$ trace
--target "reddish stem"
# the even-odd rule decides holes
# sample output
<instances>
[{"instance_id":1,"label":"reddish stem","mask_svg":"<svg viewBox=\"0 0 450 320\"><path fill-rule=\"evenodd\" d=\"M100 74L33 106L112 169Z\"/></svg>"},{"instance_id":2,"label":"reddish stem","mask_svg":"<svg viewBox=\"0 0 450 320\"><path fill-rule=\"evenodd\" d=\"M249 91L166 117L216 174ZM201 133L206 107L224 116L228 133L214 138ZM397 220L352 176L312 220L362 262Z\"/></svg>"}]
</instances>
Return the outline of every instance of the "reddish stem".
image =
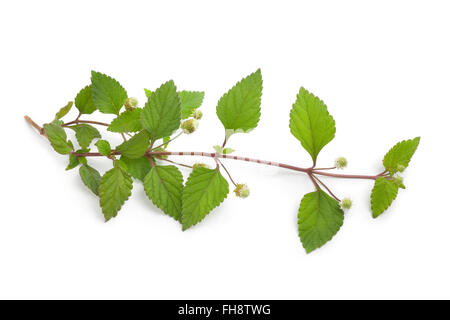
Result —
<instances>
[{"instance_id":1,"label":"reddish stem","mask_svg":"<svg viewBox=\"0 0 450 320\"><path fill-rule=\"evenodd\" d=\"M65 126L69 126L69 125L81 123L94 124L105 126L109 126L109 124L107 123L100 122L96 121L86 120L82 120L76 119L76 120L68 122L62 125Z\"/></svg>"},{"instance_id":2,"label":"reddish stem","mask_svg":"<svg viewBox=\"0 0 450 320\"><path fill-rule=\"evenodd\" d=\"M234 181L231 175L227 169L223 164L221 161L217 160L218 163L220 164L227 174L229 178L235 187L237 187L237 185Z\"/></svg>"},{"instance_id":3,"label":"reddish stem","mask_svg":"<svg viewBox=\"0 0 450 320\"><path fill-rule=\"evenodd\" d=\"M89 152L83 153L71 152L69 153L77 156L86 157L95 157L100 156L98 157L104 156L104 155L98 152ZM121 155L121 152L113 150L111 151L111 155Z\"/></svg>"},{"instance_id":4,"label":"reddish stem","mask_svg":"<svg viewBox=\"0 0 450 320\"><path fill-rule=\"evenodd\" d=\"M313 175L309 172L308 173L307 172L308 176L313 183L316 189L317 190L321 189L320 188L318 184Z\"/></svg>"},{"instance_id":5,"label":"reddish stem","mask_svg":"<svg viewBox=\"0 0 450 320\"><path fill-rule=\"evenodd\" d=\"M282 163L245 157L222 154L203 152L169 152L171 151L156 152L148 151L146 155L149 156L197 156L210 157L215 159L220 158L237 160L262 164L266 165L279 167L308 174L318 188L317 182L310 175L320 175L338 178L357 179L364 179L375 180L384 175L386 171L374 176L366 175L360 175L338 174L330 173L316 170L312 167L304 168ZM25 115L25 120L31 125L38 130L41 135L47 136L44 129L37 124L29 117ZM88 123L109 126L109 124L95 121L85 120L78 120L80 119L66 123L65 126L76 123ZM72 152L70 153L73 154L84 157L95 156L103 156L101 153L95 152L80 153ZM110 155L120 155L121 153L113 150ZM149 150L151 150L153 143L152 143Z\"/></svg>"},{"instance_id":6,"label":"reddish stem","mask_svg":"<svg viewBox=\"0 0 450 320\"><path fill-rule=\"evenodd\" d=\"M312 168L304 168L287 164L251 158L238 156L234 156L222 154L215 153L201 152L172 152L168 151L160 152L153 152L151 151L146 154L150 156L201 156L215 158L220 158L237 160L262 164L266 165L279 167L295 171L303 172L309 174L321 175L326 176L338 178L357 179L362 179L375 180L382 175L361 175L341 174L337 174L319 171L317 171ZM91 156L101 156L103 155L97 152L79 153L73 152L70 154L74 154L78 156L88 157ZM121 153L117 151L112 151L112 154L116 155L120 155Z\"/></svg>"},{"instance_id":7,"label":"reddish stem","mask_svg":"<svg viewBox=\"0 0 450 320\"><path fill-rule=\"evenodd\" d=\"M320 171L312 170L312 173L316 175L320 175L338 178L357 179L363 179L376 180L380 175L371 176L369 175L360 175L342 174L338 174Z\"/></svg>"},{"instance_id":8,"label":"reddish stem","mask_svg":"<svg viewBox=\"0 0 450 320\"><path fill-rule=\"evenodd\" d=\"M168 162L176 165L181 166L192 169L194 167L186 164L185 164L177 162L167 159L159 159L159 160Z\"/></svg>"},{"instance_id":9,"label":"reddish stem","mask_svg":"<svg viewBox=\"0 0 450 320\"><path fill-rule=\"evenodd\" d=\"M339 202L341 201L338 197L334 195L334 193L330 190L326 184L321 181L318 177L314 176L313 176L315 180L319 182L328 192L331 196Z\"/></svg>"}]
</instances>

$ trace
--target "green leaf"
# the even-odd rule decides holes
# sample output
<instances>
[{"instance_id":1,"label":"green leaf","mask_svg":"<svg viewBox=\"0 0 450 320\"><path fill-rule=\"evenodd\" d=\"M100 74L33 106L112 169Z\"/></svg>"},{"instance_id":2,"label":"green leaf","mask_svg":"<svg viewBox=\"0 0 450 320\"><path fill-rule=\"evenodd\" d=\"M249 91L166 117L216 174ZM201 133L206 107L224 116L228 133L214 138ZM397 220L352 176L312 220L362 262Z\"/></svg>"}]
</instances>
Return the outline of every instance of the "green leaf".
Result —
<instances>
[{"instance_id":1,"label":"green leaf","mask_svg":"<svg viewBox=\"0 0 450 320\"><path fill-rule=\"evenodd\" d=\"M231 148L224 148L222 151L223 154L230 154L234 152L235 150Z\"/></svg>"},{"instance_id":2,"label":"green leaf","mask_svg":"<svg viewBox=\"0 0 450 320\"><path fill-rule=\"evenodd\" d=\"M152 91L144 88L145 94L148 99L152 93Z\"/></svg>"},{"instance_id":3,"label":"green leaf","mask_svg":"<svg viewBox=\"0 0 450 320\"><path fill-rule=\"evenodd\" d=\"M128 158L122 155L119 161L122 163L124 163L127 169L126 170L131 176L142 181L143 181L146 175L147 175L151 168L151 164L148 158L144 157L133 159Z\"/></svg>"},{"instance_id":4,"label":"green leaf","mask_svg":"<svg viewBox=\"0 0 450 320\"><path fill-rule=\"evenodd\" d=\"M388 180L383 177L381 177L376 180L373 188L371 194L371 204L372 214L373 218L376 218L384 212L391 204L395 199L397 195L399 186L392 180Z\"/></svg>"},{"instance_id":5,"label":"green leaf","mask_svg":"<svg viewBox=\"0 0 450 320\"><path fill-rule=\"evenodd\" d=\"M141 113L142 109L141 108L137 108L132 110L121 113L118 117L113 120L107 130L113 132L137 132L143 129L140 120Z\"/></svg>"},{"instance_id":6,"label":"green leaf","mask_svg":"<svg viewBox=\"0 0 450 320\"><path fill-rule=\"evenodd\" d=\"M304 196L301 202L298 215L298 229L301 242L307 253L309 253L322 246L331 239L339 230L343 223L344 217L344 213L337 201L321 190L309 193Z\"/></svg>"},{"instance_id":7,"label":"green leaf","mask_svg":"<svg viewBox=\"0 0 450 320\"><path fill-rule=\"evenodd\" d=\"M165 213L174 218L175 220L180 221L181 217L182 206L183 178L181 173L173 164L168 166L157 166L153 167L144 179L144 189L149 199L159 208Z\"/></svg>"},{"instance_id":8,"label":"green leaf","mask_svg":"<svg viewBox=\"0 0 450 320\"><path fill-rule=\"evenodd\" d=\"M99 191L98 191L101 179L101 176L99 172L95 169L86 164L84 164L80 167L79 172L80 176L83 182L94 194L98 196L99 195Z\"/></svg>"},{"instance_id":9,"label":"green leaf","mask_svg":"<svg viewBox=\"0 0 450 320\"><path fill-rule=\"evenodd\" d=\"M72 142L73 141L68 140L67 143L71 149L72 152L74 150L74 146Z\"/></svg>"},{"instance_id":10,"label":"green leaf","mask_svg":"<svg viewBox=\"0 0 450 320\"><path fill-rule=\"evenodd\" d=\"M385 156L383 160L383 164L386 170L393 174L399 171L403 171L408 166L410 161L418 146L420 141L420 137L415 137L417 138L402 141L398 143L393 147L389 151ZM401 166L402 170L399 170L399 166Z\"/></svg>"},{"instance_id":11,"label":"green leaf","mask_svg":"<svg viewBox=\"0 0 450 320\"><path fill-rule=\"evenodd\" d=\"M169 136L167 136L163 138L163 143L162 148L165 149L166 149L171 139L171 137Z\"/></svg>"},{"instance_id":12,"label":"green leaf","mask_svg":"<svg viewBox=\"0 0 450 320\"><path fill-rule=\"evenodd\" d=\"M135 135L129 140L122 143L121 145L117 146L116 151L118 151L128 158L133 159L143 157L149 147L150 143L150 135L147 130L143 130Z\"/></svg>"},{"instance_id":13,"label":"green leaf","mask_svg":"<svg viewBox=\"0 0 450 320\"><path fill-rule=\"evenodd\" d=\"M57 119L53 120L51 123L56 125L58 126L60 126L64 125L64 121Z\"/></svg>"},{"instance_id":14,"label":"green leaf","mask_svg":"<svg viewBox=\"0 0 450 320\"><path fill-rule=\"evenodd\" d=\"M80 90L75 99L75 105L81 114L92 114L97 108L94 103L92 97L92 93L91 86L89 85Z\"/></svg>"},{"instance_id":15,"label":"green leaf","mask_svg":"<svg viewBox=\"0 0 450 320\"><path fill-rule=\"evenodd\" d=\"M71 100L66 106L62 108L56 113L55 118L54 120L58 120L65 116L71 109L72 107L73 103Z\"/></svg>"},{"instance_id":16,"label":"green leaf","mask_svg":"<svg viewBox=\"0 0 450 320\"><path fill-rule=\"evenodd\" d=\"M114 79L104 74L97 72L93 71L91 72L92 90L92 98L95 106L103 113L114 114L118 115L127 98L127 93L120 83Z\"/></svg>"},{"instance_id":17,"label":"green leaf","mask_svg":"<svg viewBox=\"0 0 450 320\"><path fill-rule=\"evenodd\" d=\"M131 177L118 166L115 166L114 168L106 172L101 179L98 190L100 198L100 204L106 221L107 221L116 216L121 207L131 194L132 187L132 181Z\"/></svg>"},{"instance_id":18,"label":"green leaf","mask_svg":"<svg viewBox=\"0 0 450 320\"><path fill-rule=\"evenodd\" d=\"M70 154L69 157L69 163L65 170L70 170L76 167L80 164L78 157L74 154Z\"/></svg>"},{"instance_id":19,"label":"green leaf","mask_svg":"<svg viewBox=\"0 0 450 320\"><path fill-rule=\"evenodd\" d=\"M204 92L192 91L179 91L178 94L180 99L181 105L181 119L185 119L191 116L194 110L200 107L203 101L204 97Z\"/></svg>"},{"instance_id":20,"label":"green leaf","mask_svg":"<svg viewBox=\"0 0 450 320\"><path fill-rule=\"evenodd\" d=\"M235 86L222 96L217 105L216 112L218 116L225 128L234 132L247 132L257 127L260 117L260 110L262 90L262 78L260 68L257 71L251 74L237 83Z\"/></svg>"},{"instance_id":21,"label":"green leaf","mask_svg":"<svg viewBox=\"0 0 450 320\"><path fill-rule=\"evenodd\" d=\"M77 155L73 153L69 155L69 163L67 167L66 166L66 170L70 170L76 167L81 163L82 164L87 164L87 162L86 158L81 156L77 156ZM80 149L75 152L78 153L89 152L89 149Z\"/></svg>"},{"instance_id":22,"label":"green leaf","mask_svg":"<svg viewBox=\"0 0 450 320\"><path fill-rule=\"evenodd\" d=\"M111 147L108 141L104 140L99 140L95 145L97 146L98 150L101 154L105 156L109 156L111 153Z\"/></svg>"},{"instance_id":23,"label":"green leaf","mask_svg":"<svg viewBox=\"0 0 450 320\"><path fill-rule=\"evenodd\" d=\"M141 120L142 126L150 132L152 141L171 135L180 125L181 117L180 100L176 91L176 86L172 80L165 83L152 94L150 96L141 114Z\"/></svg>"},{"instance_id":24,"label":"green leaf","mask_svg":"<svg viewBox=\"0 0 450 320\"><path fill-rule=\"evenodd\" d=\"M220 205L227 196L229 190L227 181L220 173L219 169L210 169L199 167L192 171L186 183L183 193L182 201L183 205L182 214L182 222L183 230L185 230L201 221L211 210Z\"/></svg>"},{"instance_id":25,"label":"green leaf","mask_svg":"<svg viewBox=\"0 0 450 320\"><path fill-rule=\"evenodd\" d=\"M127 165L126 164L124 161L120 161L120 159L118 160L114 163L118 163L117 164L123 171L128 173L129 174Z\"/></svg>"},{"instance_id":26,"label":"green leaf","mask_svg":"<svg viewBox=\"0 0 450 320\"><path fill-rule=\"evenodd\" d=\"M100 132L94 127L90 125L86 124L80 124L78 125L68 127L72 129L75 131L75 132L77 140L80 146L80 147L84 149L89 147L93 139L97 138L101 138Z\"/></svg>"},{"instance_id":27,"label":"green leaf","mask_svg":"<svg viewBox=\"0 0 450 320\"><path fill-rule=\"evenodd\" d=\"M74 149L70 141L67 141L67 136L65 130L59 124L53 123L43 125L46 133L51 144L55 151L61 154L68 154Z\"/></svg>"},{"instance_id":28,"label":"green leaf","mask_svg":"<svg viewBox=\"0 0 450 320\"><path fill-rule=\"evenodd\" d=\"M336 130L335 127L335 122L331 115L328 112L326 105L317 97L310 93L302 87L297 95L297 99L292 108L290 114L290 128L291 132L301 143L304 148L311 156L315 165L318 154L322 148L334 138Z\"/></svg>"},{"instance_id":29,"label":"green leaf","mask_svg":"<svg viewBox=\"0 0 450 320\"><path fill-rule=\"evenodd\" d=\"M235 150L231 148L223 148L223 147L219 145L217 145L213 146L213 147L216 152L216 153L221 154L230 154L234 152Z\"/></svg>"}]
</instances>

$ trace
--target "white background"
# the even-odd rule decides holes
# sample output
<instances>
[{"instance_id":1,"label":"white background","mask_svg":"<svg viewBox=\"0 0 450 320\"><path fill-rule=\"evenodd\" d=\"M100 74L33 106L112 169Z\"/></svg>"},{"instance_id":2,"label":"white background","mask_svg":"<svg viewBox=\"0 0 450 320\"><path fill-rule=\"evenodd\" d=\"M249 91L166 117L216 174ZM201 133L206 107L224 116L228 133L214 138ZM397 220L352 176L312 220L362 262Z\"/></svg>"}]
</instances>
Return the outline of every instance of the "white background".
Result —
<instances>
[{"instance_id":1,"label":"white background","mask_svg":"<svg viewBox=\"0 0 450 320\"><path fill-rule=\"evenodd\" d=\"M3 1L0 5L1 175L0 244L0 298L239 298L450 298L450 211L448 207L448 131L450 75L450 9L446 1L76 1ZM151 89L172 78L180 89L206 91L200 128L194 135L181 138L170 147L173 151L212 151L212 146L223 141L223 129L214 112L217 101L237 80L261 67L264 83L260 126L250 134L233 136L229 143L238 154L306 166L310 165L309 157L288 129L289 110L301 85L325 100L338 126L335 140L323 149L318 165L329 166L335 157L343 155L349 159L348 173L372 174L381 171L381 158L395 142L421 135L422 141L405 175L406 190L401 190L395 203L380 219L372 220L368 204L372 181L325 179L340 197L351 196L355 206L347 213L343 227L329 244L307 256L297 236L296 217L301 196L314 189L310 181L303 175L280 169L226 160L235 179L251 186L251 196L244 201L232 195L200 224L183 233L175 221L159 212L147 199L139 182L134 184L133 194L116 218L105 224L96 198L81 183L77 170L64 171L68 159L53 152L47 141L22 119L26 113L40 124L51 120L55 112L90 82L90 69L107 73L119 80L131 95L144 102L144 87ZM103 171L111 167L107 159L91 161ZM192 164L195 158L177 159ZM98 119L112 119L96 112ZM74 110L68 120L77 116Z\"/></svg>"}]
</instances>

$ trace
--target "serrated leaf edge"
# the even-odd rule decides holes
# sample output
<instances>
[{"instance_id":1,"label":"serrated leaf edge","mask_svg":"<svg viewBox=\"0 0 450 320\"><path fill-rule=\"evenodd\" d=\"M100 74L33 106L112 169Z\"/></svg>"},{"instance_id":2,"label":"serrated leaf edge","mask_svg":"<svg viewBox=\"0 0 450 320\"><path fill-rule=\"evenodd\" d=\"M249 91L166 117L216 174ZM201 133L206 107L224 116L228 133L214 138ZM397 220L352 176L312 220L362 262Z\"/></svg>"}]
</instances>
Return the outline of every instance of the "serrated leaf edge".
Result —
<instances>
[{"instance_id":1,"label":"serrated leaf edge","mask_svg":"<svg viewBox=\"0 0 450 320\"><path fill-rule=\"evenodd\" d=\"M377 218L387 210L392 204L397 197L398 193L398 186L396 189L395 194L391 201L387 204L381 212L376 214L373 212L374 202L373 195L374 197L373 190L375 189L375 185L374 186L372 190L370 200L371 198L371 206L372 216L375 220ZM377 179L382 179L386 180L385 178L381 177ZM375 182L376 185L376 181Z\"/></svg>"},{"instance_id":2,"label":"serrated leaf edge","mask_svg":"<svg viewBox=\"0 0 450 320\"><path fill-rule=\"evenodd\" d=\"M258 119L253 127L246 129L239 128L235 129L227 129L226 127L225 130L232 130L234 134L235 133L239 132L240 133L247 133L251 131L257 127L260 121L261 115L262 91L263 93L263 81L260 68L259 67L256 71L246 76L233 85L233 87L231 88L221 96L217 103L216 110L216 114L223 125L225 127L225 126L220 118L218 111L218 108L221 101L227 97L230 93L230 92L234 90L246 80L258 72L261 76L261 94L259 97L260 105L259 103L258 114Z\"/></svg>"},{"instance_id":3,"label":"serrated leaf edge","mask_svg":"<svg viewBox=\"0 0 450 320\"><path fill-rule=\"evenodd\" d=\"M337 233L339 232L343 225L345 216L343 211L344 210L340 209L343 217L343 219L339 226L338 230L328 239L321 245L311 250L307 249L304 244L300 236L299 227L300 229L300 208L302 207L302 203L304 202L306 195L317 192L322 193L327 197L330 199L334 200L327 194L321 189L318 189L318 190L305 194L302 199L298 210L297 219L297 227L298 235L300 239L302 246L308 254L322 247L332 240Z\"/></svg>"},{"instance_id":4,"label":"serrated leaf edge","mask_svg":"<svg viewBox=\"0 0 450 320\"><path fill-rule=\"evenodd\" d=\"M227 192L224 198L215 206L207 213L206 213L204 217L198 221L186 228L185 227L183 222L184 202L183 200L182 202L182 210L181 219L182 227L182 231L186 231L187 229L191 228L199 223L205 219L213 210L221 205L227 197L229 193L229 186L228 182L220 173L219 169L215 169L217 172L219 174L224 178L227 183ZM188 184L190 176L189 176L186 182L185 187ZM200 169L202 168L198 168L191 171L193 172L196 170ZM184 190L186 189L183 189L183 193L184 195Z\"/></svg>"},{"instance_id":5,"label":"serrated leaf edge","mask_svg":"<svg viewBox=\"0 0 450 320\"><path fill-rule=\"evenodd\" d=\"M296 99L291 108L289 116L289 128L292 135L297 139L312 158L314 164L316 163L318 155L319 155L320 151L334 139L336 135L336 123L334 117L330 113L326 104L322 99L302 86L296 96ZM295 106L302 92L303 89L307 94L311 95L321 103L324 107L327 114L331 119L333 124L334 130L332 138L319 150L317 152L313 157L310 153L306 148L303 141L298 138L294 133L292 127L292 119L294 112L297 113ZM312 149L315 149L315 142L313 139L312 145ZM308 114L308 120L311 125L311 120ZM312 136L311 130L309 130L311 133Z\"/></svg>"},{"instance_id":6,"label":"serrated leaf edge","mask_svg":"<svg viewBox=\"0 0 450 320\"><path fill-rule=\"evenodd\" d=\"M179 214L179 219L168 213L161 207L156 203L154 201L147 191L146 182L147 176L149 176L153 170L156 170L156 173L162 185L169 195L169 196L173 203L173 198L171 193L169 192L168 192L167 188L163 182L164 181L160 176L159 172L156 169L157 166L152 167L152 168L147 174L143 182L145 194L147 195L148 199L152 201L152 203L167 215L169 216L178 222L181 222L182 212L183 208L182 201L184 187L182 174L177 167L172 165L164 166L166 167L175 167L180 175L177 180L181 182L182 188L183 189L181 195L181 210Z\"/></svg>"}]
</instances>

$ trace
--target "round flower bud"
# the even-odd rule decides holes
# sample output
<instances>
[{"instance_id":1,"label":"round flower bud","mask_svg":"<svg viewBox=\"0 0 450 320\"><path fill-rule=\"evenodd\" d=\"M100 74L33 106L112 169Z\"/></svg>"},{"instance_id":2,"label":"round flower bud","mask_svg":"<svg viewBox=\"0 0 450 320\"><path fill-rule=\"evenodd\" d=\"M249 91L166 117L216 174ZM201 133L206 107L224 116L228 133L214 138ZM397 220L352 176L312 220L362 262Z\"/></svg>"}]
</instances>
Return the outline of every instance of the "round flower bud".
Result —
<instances>
[{"instance_id":1,"label":"round flower bud","mask_svg":"<svg viewBox=\"0 0 450 320\"><path fill-rule=\"evenodd\" d=\"M183 122L180 127L185 134L190 134L194 132L198 127L198 120L194 119L188 119Z\"/></svg>"},{"instance_id":2,"label":"round flower bud","mask_svg":"<svg viewBox=\"0 0 450 320\"><path fill-rule=\"evenodd\" d=\"M245 184L237 184L236 188L235 188L234 192L237 197L244 198L248 197L250 193L250 191L247 185Z\"/></svg>"},{"instance_id":3,"label":"round flower bud","mask_svg":"<svg viewBox=\"0 0 450 320\"><path fill-rule=\"evenodd\" d=\"M202 118L203 114L201 110L197 109L196 108L193 112L193 118L199 120Z\"/></svg>"},{"instance_id":4,"label":"round flower bud","mask_svg":"<svg viewBox=\"0 0 450 320\"><path fill-rule=\"evenodd\" d=\"M397 171L402 172L405 170L405 166L399 164L398 166L397 164Z\"/></svg>"},{"instance_id":5,"label":"round flower bud","mask_svg":"<svg viewBox=\"0 0 450 320\"><path fill-rule=\"evenodd\" d=\"M203 163L195 163L193 166L194 171L195 169L200 167L205 168L209 168L209 166L207 164Z\"/></svg>"},{"instance_id":6,"label":"round flower bud","mask_svg":"<svg viewBox=\"0 0 450 320\"><path fill-rule=\"evenodd\" d=\"M340 204L340 205L342 209L347 210L351 208L352 204L352 200L348 198L343 198Z\"/></svg>"},{"instance_id":7,"label":"round flower bud","mask_svg":"<svg viewBox=\"0 0 450 320\"><path fill-rule=\"evenodd\" d=\"M132 97L128 98L127 98L125 102L125 108L128 112L129 111L135 108L138 104L138 100L136 98Z\"/></svg>"},{"instance_id":8,"label":"round flower bud","mask_svg":"<svg viewBox=\"0 0 450 320\"><path fill-rule=\"evenodd\" d=\"M340 157L335 160L335 167L338 169L342 169L346 167L348 163L346 158L344 157Z\"/></svg>"}]
</instances>

